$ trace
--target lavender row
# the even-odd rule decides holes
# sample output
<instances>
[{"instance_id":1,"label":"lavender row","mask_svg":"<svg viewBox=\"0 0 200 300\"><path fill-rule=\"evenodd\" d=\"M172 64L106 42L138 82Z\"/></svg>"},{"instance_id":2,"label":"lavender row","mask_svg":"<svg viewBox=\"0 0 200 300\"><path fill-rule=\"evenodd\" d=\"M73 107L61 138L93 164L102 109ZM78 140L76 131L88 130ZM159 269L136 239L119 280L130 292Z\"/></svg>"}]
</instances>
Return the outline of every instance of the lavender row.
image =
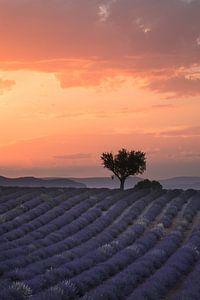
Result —
<instances>
[{"instance_id":1,"label":"lavender row","mask_svg":"<svg viewBox=\"0 0 200 300\"><path fill-rule=\"evenodd\" d=\"M24 276L28 278L37 274L44 272L46 268L53 267L51 266L57 267L70 259L74 259L78 256L83 254L83 248L86 251L90 250L89 249L89 244L93 243L90 245L90 249L93 248L91 249L97 248L99 243L101 244L106 240L107 241L114 238L111 234L115 234L114 228L114 225L116 229L117 223L116 223L111 226L110 231L111 232L108 232L109 228L107 228L103 232L93 239L92 239L87 242L71 250L63 252L58 256L58 255L53 256L33 264L29 266L25 269L20 271L21 270L19 270L16 275L15 272L11 272L11 274L14 273L15 278L24 277ZM145 201L141 199L134 204L133 205L136 209L136 215L139 215L145 206L141 206L141 204L145 205ZM86 247L84 247L84 244L85 244ZM140 206L140 211L139 209ZM128 222L127 225L128 227ZM90 254L91 256L91 251Z\"/></svg>"},{"instance_id":2,"label":"lavender row","mask_svg":"<svg viewBox=\"0 0 200 300\"><path fill-rule=\"evenodd\" d=\"M38 203L35 201L35 197L37 197L36 193L32 193L30 192L17 197L17 202L15 207L11 208L5 212L0 215L0 217L1 225L5 226L6 222L7 222L11 221L17 217L19 217L23 214L25 210L28 210L24 204L24 203L31 202L32 200L32 204L30 208L33 208L40 203L38 200ZM36 202L36 204L34 203Z\"/></svg>"},{"instance_id":3,"label":"lavender row","mask_svg":"<svg viewBox=\"0 0 200 300\"><path fill-rule=\"evenodd\" d=\"M32 209L29 214L24 215L24 219L20 219L21 226L19 225L16 230L15 226L11 231L3 235L2 239L6 240L2 246L1 250L17 247L18 245L22 245L30 243L35 238L29 234L36 231L44 226L48 226L48 224L59 217L63 215L69 210L87 198L88 196L87 191L81 195L78 194L74 196L73 192L68 193L63 194L65 195L60 195L51 199L48 195L44 194L45 198L44 202L35 209ZM16 225L14 221L10 222L11 226ZM41 204L41 198L40 201Z\"/></svg>"},{"instance_id":4,"label":"lavender row","mask_svg":"<svg viewBox=\"0 0 200 300\"><path fill-rule=\"evenodd\" d=\"M42 267L43 267L43 271L50 266L55 268L51 271L53 272L48 272L48 276L52 276L55 270L56 275L60 271L55 269L62 265L62 274L64 275L63 271L65 267L67 268L69 267L71 271L73 266L76 266L74 271L75 273L77 269L77 266L79 266L79 271L82 269L92 267L89 265L87 266L86 262L90 262L90 264L94 258L94 263L97 263L103 259L106 259L107 255L104 254L104 250L102 253L102 249L106 247L104 246L97 249L96 248L98 243L97 242L94 246L95 250L86 254L86 256L79 259L79 256L74 262L70 262L68 266L66 263L66 257L63 255L58 257L58 256L51 258L53 259L46 260L46 263L43 262ZM31 272L32 273L30 268L26 268L25 273L18 271L17 273L18 277L16 278L15 276L15 279L19 279L19 277L24 278L30 277ZM138 214L133 217L135 218L140 214L144 207L144 206L139 210L140 205L145 202L142 199L138 201L132 206L139 209L136 209L137 213ZM111 233L108 236L108 232L104 237L111 239L112 238ZM37 264L40 271L41 273L41 265ZM70 256L68 250L68 259L73 257L71 256L73 255ZM99 239L100 243L104 241ZM33 265L33 269L37 266ZM130 237L127 241L128 242L130 241ZM43 275L40 278L42 281ZM114 244L118 243L117 242L116 240ZM100 238L103 238L102 234ZM91 261L91 257L93 258ZM82 268L81 264L83 264ZM127 225L128 227L128 222ZM117 225L116 223L115 226ZM20 272L20 277L19 275Z\"/></svg>"},{"instance_id":5,"label":"lavender row","mask_svg":"<svg viewBox=\"0 0 200 300\"><path fill-rule=\"evenodd\" d=\"M165 265L145 282L142 286L134 291L127 300L151 299L161 299L166 296L169 292L169 290L176 286L179 281L190 272L191 268L193 267L200 256L200 227L189 240L187 243L186 243L172 255Z\"/></svg>"},{"instance_id":6,"label":"lavender row","mask_svg":"<svg viewBox=\"0 0 200 300\"><path fill-rule=\"evenodd\" d=\"M18 228L24 224L33 220L50 209L52 209L54 204L55 206L59 200L60 197L61 197L60 201L61 201L63 196L58 196L53 199L51 195L45 194L39 194L34 198L31 203L30 208L29 208L29 204L27 201L25 204L21 203L24 207L28 207L29 211L24 211L20 218L20 216L14 219L7 222L4 222L2 226L1 227L1 234L7 233L13 230L17 227ZM72 191L70 195L73 195Z\"/></svg>"},{"instance_id":7,"label":"lavender row","mask_svg":"<svg viewBox=\"0 0 200 300\"><path fill-rule=\"evenodd\" d=\"M5 203L3 202L7 200L4 199L10 196L8 195L12 195L17 192L17 190L19 191L17 187L13 188L1 186L0 189L0 204L1 204Z\"/></svg>"},{"instance_id":8,"label":"lavender row","mask_svg":"<svg viewBox=\"0 0 200 300\"><path fill-rule=\"evenodd\" d=\"M130 251L120 249L123 247L119 243L111 242L110 244L102 246L95 251L95 256L94 254L83 258L84 259L78 259L74 262L64 264L60 267L48 272L42 276L38 276L32 280L25 280L25 283L30 287L31 287L34 293L40 291L44 288L47 288L52 285L58 284L59 281L72 279L73 277L72 281L82 285L85 290L88 285L92 286L92 284L95 286L99 284L103 280L105 280L114 274L114 272L118 271L138 257L135 255L134 257L130 255ZM144 237L138 240L138 244L143 243L147 244L148 242L148 247L151 247L161 237L162 233L157 228L156 232L151 231ZM142 253L137 253L138 256ZM101 274L101 277L98 275ZM127 243L129 245L128 240Z\"/></svg>"},{"instance_id":9,"label":"lavender row","mask_svg":"<svg viewBox=\"0 0 200 300\"><path fill-rule=\"evenodd\" d=\"M76 299L83 296L86 299L98 299L92 294L99 288L93 289L93 287L87 287L87 276L86 279L86 287L83 281L79 287L79 281L76 282L77 278L77 274L82 275L88 271L95 272L95 267L101 266L108 262L107 267L104 269L111 275L109 269L114 270L115 266L108 263L110 258L121 252L125 247L128 251L126 256L124 252L124 259L133 252L139 255L135 262L143 257L140 256L151 251L142 252L147 247L152 247L162 238L163 229L161 225L147 232L140 239L139 237L148 227L154 221L153 214L159 215L159 201L154 201L156 205L153 210L151 205L144 213L142 217L137 220L133 225L133 220L126 210L128 206L123 210L125 214L119 217L94 238L83 243L67 251L61 252L63 256L59 256L55 255L46 260L39 260L37 264L39 268L40 263L46 262L44 271L48 265L50 269L43 277L37 276L32 280L24 282L12 282L7 292L3 289L2 296L5 292L7 299L13 299L17 295L18 299L22 299L42 289L50 286L56 284L56 285L42 292L37 293L32 299L67 299L69 295L69 299ZM191 222L195 216L193 213L193 205L194 201L189 201L190 210L188 215L186 208L183 214L185 218L183 223L180 222L176 232L177 235L184 236L185 226ZM131 229L136 228L132 237L137 239L136 243L129 244L131 235ZM176 213L171 218L171 222L181 208L177 200ZM102 242L110 239L110 233L114 239L108 244L101 245ZM2 281L8 282L14 278L4 276ZM66 260L70 262L59 269L57 266L59 260L60 267ZM100 276L105 272L100 267L98 275ZM96 255L99 251L99 261L95 262ZM122 266L123 262L116 261L116 265ZM140 200L138 212L142 206L142 199ZM93 244L96 249L88 251ZM95 238L100 236L102 237L96 243ZM30 265L23 270L28 272ZM85 250L89 254L82 256ZM91 280L93 285L95 280L92 276ZM109 294L104 294L104 298L109 297ZM127 227L125 226L126 215L127 217ZM67 269L68 275L63 274ZM164 207L170 199L169 198L163 206ZM51 271L51 265L53 262L53 270ZM34 263L31 268L34 272ZM23 273L22 269L18 269ZM12 275L8 273L4 275ZM181 203L186 203L187 200ZM122 226L119 225L121 221ZM126 238L128 247L126 245ZM37 272L37 265L35 269ZM130 198L127 202L131 201ZM54 277L57 275L56 280ZM110 280L109 278L105 283Z\"/></svg>"},{"instance_id":10,"label":"lavender row","mask_svg":"<svg viewBox=\"0 0 200 300\"><path fill-rule=\"evenodd\" d=\"M31 249L28 244L36 242L37 249L45 245L45 241L44 236L48 241L48 234L53 236L53 232L59 230L59 228L63 229L62 226L72 222L91 207L93 202L95 204L98 200L98 198L94 201L94 199L87 198L89 194L85 193L80 196L72 198L71 204L69 207L69 201L62 202L60 206L56 207L52 210L51 209L39 218L35 219L32 223L27 226L17 229L12 233L16 235L23 235L24 232L29 235L15 242L14 246L18 245L13 249L8 250L8 247L5 252L3 250L1 254L4 259L14 256L19 255L18 252L22 251L25 255L26 252L31 253ZM38 224L43 226L38 227L38 225L35 230L27 232L27 229L31 227L34 228L33 226ZM71 206L71 208L67 212L66 209ZM52 219L52 217L54 222L49 223ZM53 244L55 237L51 242ZM25 241L27 245L27 248L24 243ZM11 242L7 245L10 246ZM79 202L77 205L77 201Z\"/></svg>"},{"instance_id":11,"label":"lavender row","mask_svg":"<svg viewBox=\"0 0 200 300\"><path fill-rule=\"evenodd\" d=\"M77 245L81 244L84 240L85 242L108 226L109 223L112 223L115 218L120 215L123 210L128 204L124 201L119 203L119 202L111 208L111 212L108 211L107 215L102 215L102 217L97 219L97 220L85 228L81 230L73 236L62 240L59 242L55 243L49 247L47 246L41 249L34 251L32 251L36 249L32 249L28 250L33 254L26 256L28 255L22 255L15 257L12 259L5 260L1 263L0 268L0 272L4 272L15 267L23 267L27 264L29 264L43 258L51 256L60 253L64 249L70 249ZM6 252L5 255L9 255ZM23 247L21 248L23 252ZM137 193L136 194L137 197Z\"/></svg>"},{"instance_id":12,"label":"lavender row","mask_svg":"<svg viewBox=\"0 0 200 300\"><path fill-rule=\"evenodd\" d=\"M49 251L47 256L46 253L49 249L51 247L47 247L44 252L40 251L40 257L38 257L38 253L37 252L37 257L35 254L31 256L27 257L22 256L17 259L11 259L1 264L0 267L1 272L4 272L14 268L12 267L15 266L24 267L28 264L34 263L32 264L34 265L38 261L40 266L40 263L43 264L43 260L47 258L49 259L52 256L61 253L66 247L66 242L67 242L69 246L74 247L71 244L73 241L79 244L75 247L74 253L78 252L78 256L81 251L83 246L86 253L89 247L89 244L93 244L91 245L92 249L94 246L98 247L95 242L95 236L94 238L89 240L87 230L91 228L93 231L90 232L91 236L95 229L98 235L99 231L100 231L105 229L109 223L112 223L119 214L120 216L121 210L125 207L121 205L119 201L118 202L118 206L116 203L113 209L113 206L111 212L116 214L115 215L104 217L102 221L102 219L98 219L96 223L96 227L95 224L91 224L91 226L86 228L86 230L82 230L79 234L81 238L85 238L88 242L84 243L86 245L82 245L82 244L79 239L74 239L70 238L66 241L67 240L62 241L62 243L59 243L59 248L56 243L51 249L53 248L53 250L51 254L50 255ZM135 196L136 199L137 198L145 193L141 192L139 193L132 194L128 197L127 198L125 198L130 200L130 196L133 202ZM123 204L129 205L126 201L122 201L122 205ZM115 196L119 198L119 193ZM84 233L81 235L82 231Z\"/></svg>"},{"instance_id":13,"label":"lavender row","mask_svg":"<svg viewBox=\"0 0 200 300\"><path fill-rule=\"evenodd\" d=\"M128 259L129 255L127 255L127 249L123 248L128 246L136 240L144 231L147 226L139 224L140 230L138 232L138 224L132 226L132 237L130 240L130 235L127 236L126 241L124 237L123 240L117 239L109 244L104 245L96 250L92 255L94 261L92 262L91 258L91 254L78 260L78 259L74 262L63 265L59 268L56 269L49 272L43 276L37 277L34 280L25 282L35 291L51 284L55 284L58 280L68 279L82 272L86 269L90 268L90 270L83 273L81 278L85 276L88 278L94 274L98 274L99 270L98 264L104 261L109 258L109 259L105 264L107 270L109 266L113 265L116 269L118 264L126 261L121 259L123 256L127 258L127 263L131 262ZM139 239L139 243L147 245L147 243L150 248L155 241L161 237L161 233L159 228L156 228L155 231L151 231L145 236ZM152 217L152 207L156 208L154 214L155 212L154 219L158 213L157 208L159 199L151 206L147 212L150 211L151 213L151 219ZM80 274L77 280L80 281ZM166 204L162 201L163 206ZM110 257L114 255L113 259ZM101 273L103 270L101 267ZM108 271L107 275L110 273ZM95 266L95 268L91 267Z\"/></svg>"},{"instance_id":14,"label":"lavender row","mask_svg":"<svg viewBox=\"0 0 200 300\"><path fill-rule=\"evenodd\" d=\"M170 300L179 300L183 299L186 300L191 300L191 299L195 300L199 300L200 294L200 288L199 284L200 280L200 262L198 259L198 263L195 266L191 273L186 278L176 293L171 298L170 296ZM191 249L195 252L197 257L199 258L200 252L199 247L196 246L195 247L193 243L189 245L189 249ZM199 238L200 232L200 227L198 226L197 230L199 231L198 233L198 237L196 238Z\"/></svg>"},{"instance_id":15,"label":"lavender row","mask_svg":"<svg viewBox=\"0 0 200 300\"><path fill-rule=\"evenodd\" d=\"M108 299L123 299L140 283L146 278L152 274L165 263L169 256L173 254L177 249L180 245L183 240L184 236L184 232L179 225L179 229L175 230L158 243L153 249L145 254L146 250L149 245L149 240L146 245L139 246L135 243L131 249L133 252L139 252L142 257L138 259L132 263L128 263L128 267L123 270L124 271L119 272L106 282L87 294L92 299L100 299L108 297ZM84 282L80 289L80 282L72 280L72 283L77 287L79 296L83 296L85 294L87 287L87 282ZM88 282L89 287L93 281L93 280L89 281ZM78 296L76 294L75 298Z\"/></svg>"},{"instance_id":16,"label":"lavender row","mask_svg":"<svg viewBox=\"0 0 200 300\"><path fill-rule=\"evenodd\" d=\"M0 196L0 205L1 203L0 210L0 214L2 214L17 206L19 203L19 197L23 196L25 194L30 192L30 189L22 189L16 188L14 189L12 188L9 193L4 195L4 194ZM1 188L2 190L2 187Z\"/></svg>"},{"instance_id":17,"label":"lavender row","mask_svg":"<svg viewBox=\"0 0 200 300\"><path fill-rule=\"evenodd\" d=\"M11 193L4 198L3 196L0 196L0 200L1 204L0 209L0 214L10 214L11 211L15 211L15 209L19 207L22 204L27 204L29 200L31 200L40 195L45 194L49 194L54 195L64 192L60 190L55 188L48 189L46 188L16 188L16 191L12 193Z\"/></svg>"},{"instance_id":18,"label":"lavender row","mask_svg":"<svg viewBox=\"0 0 200 300\"><path fill-rule=\"evenodd\" d=\"M164 226L168 228L171 224L171 221L177 214L182 208L185 203L187 202L188 198L196 194L194 190L188 190L182 193L182 194L171 201L168 206L163 217L161 218L160 223L162 223Z\"/></svg>"}]
</instances>

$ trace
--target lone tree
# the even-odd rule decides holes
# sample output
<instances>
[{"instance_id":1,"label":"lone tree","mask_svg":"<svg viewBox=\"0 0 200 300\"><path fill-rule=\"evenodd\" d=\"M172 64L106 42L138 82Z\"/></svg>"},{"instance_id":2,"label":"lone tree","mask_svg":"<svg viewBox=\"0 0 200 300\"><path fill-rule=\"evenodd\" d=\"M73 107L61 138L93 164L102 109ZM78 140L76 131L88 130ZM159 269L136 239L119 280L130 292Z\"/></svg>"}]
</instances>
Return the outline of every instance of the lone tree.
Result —
<instances>
[{"instance_id":1,"label":"lone tree","mask_svg":"<svg viewBox=\"0 0 200 300\"><path fill-rule=\"evenodd\" d=\"M124 191L124 185L125 181L129 176L133 175L142 174L146 169L146 162L145 153L140 151L129 151L123 148L117 152L116 156L115 154L114 156L112 152L108 152L102 153L101 158L103 162L104 167L108 169L113 172L113 173L120 181L120 189Z\"/></svg>"}]
</instances>

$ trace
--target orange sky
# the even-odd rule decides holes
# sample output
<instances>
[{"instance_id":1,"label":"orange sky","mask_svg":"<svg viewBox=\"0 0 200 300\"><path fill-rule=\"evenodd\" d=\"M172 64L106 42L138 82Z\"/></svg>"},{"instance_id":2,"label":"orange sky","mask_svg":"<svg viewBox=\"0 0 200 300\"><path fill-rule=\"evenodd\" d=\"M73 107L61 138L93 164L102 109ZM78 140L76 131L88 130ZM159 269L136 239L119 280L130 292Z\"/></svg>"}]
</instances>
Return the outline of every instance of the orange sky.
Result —
<instances>
[{"instance_id":1,"label":"orange sky","mask_svg":"<svg viewBox=\"0 0 200 300\"><path fill-rule=\"evenodd\" d=\"M144 176L154 178L160 178L184 175L200 175L200 123L199 119L200 103L200 0L163 0L159 2L154 0L32 0L0 0L0 33L1 37L0 58L0 174L12 177L30 175L41 176L102 176L110 174L101 167L100 154L104 151L116 151L123 147L147 152L147 171Z\"/></svg>"}]
</instances>

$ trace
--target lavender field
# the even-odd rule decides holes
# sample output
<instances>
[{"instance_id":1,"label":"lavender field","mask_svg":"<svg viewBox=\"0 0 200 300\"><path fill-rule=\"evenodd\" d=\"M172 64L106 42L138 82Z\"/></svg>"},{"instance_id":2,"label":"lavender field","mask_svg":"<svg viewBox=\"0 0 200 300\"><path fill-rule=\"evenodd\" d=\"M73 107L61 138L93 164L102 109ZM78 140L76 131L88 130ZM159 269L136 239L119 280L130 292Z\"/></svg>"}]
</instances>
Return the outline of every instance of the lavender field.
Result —
<instances>
[{"instance_id":1,"label":"lavender field","mask_svg":"<svg viewBox=\"0 0 200 300\"><path fill-rule=\"evenodd\" d=\"M200 191L190 190L163 190L155 191L143 190L139 191L129 190L124 191L104 189L71 188L67 189L53 188L0 188L0 300L63 300L72 299L93 300L106 299L110 300L169 299L200 300Z\"/></svg>"}]
</instances>

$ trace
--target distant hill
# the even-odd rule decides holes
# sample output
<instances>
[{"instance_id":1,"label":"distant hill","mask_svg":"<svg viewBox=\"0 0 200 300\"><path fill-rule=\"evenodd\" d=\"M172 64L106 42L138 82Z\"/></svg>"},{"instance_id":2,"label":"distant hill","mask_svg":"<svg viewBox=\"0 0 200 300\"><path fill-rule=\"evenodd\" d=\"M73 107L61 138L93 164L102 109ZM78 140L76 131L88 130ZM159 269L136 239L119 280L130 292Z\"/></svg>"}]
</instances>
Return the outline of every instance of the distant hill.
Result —
<instances>
[{"instance_id":1,"label":"distant hill","mask_svg":"<svg viewBox=\"0 0 200 300\"><path fill-rule=\"evenodd\" d=\"M184 176L180 177L175 177L166 179L158 180L163 186L163 188L170 189L195 189L199 190L200 188L200 177L191 177ZM119 188L119 182L117 178L116 177L113 181L110 177L93 177L89 178L71 178L71 179L84 184L88 187L91 188L110 188L112 189ZM134 177L130 177L126 180L125 185L125 189L133 188L135 184L139 181L143 180L143 178L135 176ZM155 180L157 180L156 177Z\"/></svg>"},{"instance_id":2,"label":"distant hill","mask_svg":"<svg viewBox=\"0 0 200 300\"><path fill-rule=\"evenodd\" d=\"M9 178L1 176L0 177L0 186L10 186L29 187L66 187L83 188L87 186L80 182L76 182L70 179L64 178L46 178L40 179L42 178L29 177Z\"/></svg>"},{"instance_id":3,"label":"distant hill","mask_svg":"<svg viewBox=\"0 0 200 300\"><path fill-rule=\"evenodd\" d=\"M9 178L0 175L0 186L38 187L69 187L82 188L86 187L91 188L102 188L119 189L119 181L117 178L111 179L111 177L100 177L78 178L56 178L52 177L44 178L29 177ZM189 189L193 189L200 190L200 177L191 177L184 176L180 177L175 177L166 179L158 180L162 185L164 189L182 189L184 190ZM136 183L144 179L145 178L134 176L126 179L125 185L125 189L133 188Z\"/></svg>"},{"instance_id":4,"label":"distant hill","mask_svg":"<svg viewBox=\"0 0 200 300\"><path fill-rule=\"evenodd\" d=\"M69 178L77 182L83 183L84 184L89 188L103 188L118 189L119 187L119 181L117 178L111 179L111 177L91 177L87 178ZM134 176L134 177L128 177L125 183L125 189L128 189L133 188L133 187L138 181L143 180L142 178Z\"/></svg>"},{"instance_id":5,"label":"distant hill","mask_svg":"<svg viewBox=\"0 0 200 300\"><path fill-rule=\"evenodd\" d=\"M183 176L181 177L177 177L160 180L159 180L161 184L162 184L164 188L171 189L177 188L182 189L195 189L199 190L200 188L200 177L195 177Z\"/></svg>"}]
</instances>

